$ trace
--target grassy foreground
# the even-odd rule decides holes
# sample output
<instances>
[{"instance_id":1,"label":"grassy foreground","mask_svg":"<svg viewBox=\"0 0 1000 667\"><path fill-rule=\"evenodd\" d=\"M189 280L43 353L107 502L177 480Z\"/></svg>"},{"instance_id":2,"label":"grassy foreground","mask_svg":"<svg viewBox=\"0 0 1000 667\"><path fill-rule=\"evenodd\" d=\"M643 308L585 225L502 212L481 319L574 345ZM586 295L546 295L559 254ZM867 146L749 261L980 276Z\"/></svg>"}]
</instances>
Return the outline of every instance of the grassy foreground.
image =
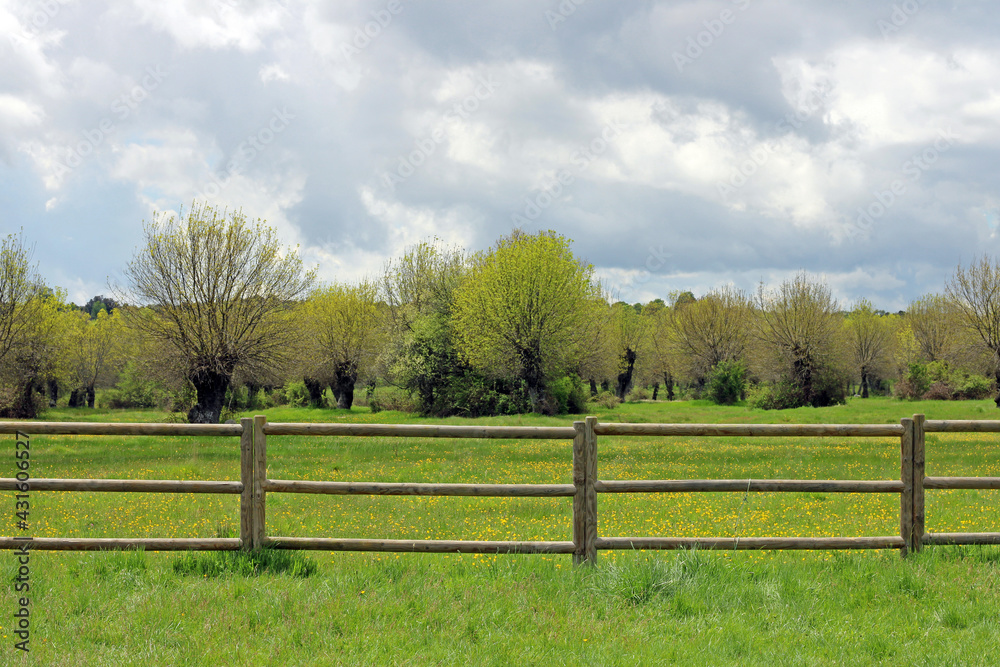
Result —
<instances>
[{"instance_id":1,"label":"grassy foreground","mask_svg":"<svg viewBox=\"0 0 1000 667\"><path fill-rule=\"evenodd\" d=\"M11 620L17 608L12 582L0 597L0 664L74 665L575 664L847 664L994 665L1000 637L1000 549L943 547L902 561L896 552L752 552L602 553L596 568L572 568L569 557L311 553L285 567L229 561L219 555L31 553L31 653L15 651ZM268 439L270 478L330 480L565 483L571 481L570 442L303 438ZM479 539L570 539L570 499L377 498L268 494L268 534L295 536ZM598 497L601 535L890 535L898 532L898 496L829 494L640 494ZM603 438L599 440L599 476L603 479L756 477L898 479L898 439ZM30 535L72 537L206 537L232 533L239 522L236 496L32 492ZM94 477L152 479L238 479L238 443L233 439L34 436L31 477ZM935 419L1000 417L991 402L914 403L874 398L839 407L770 413L692 403L627 404L613 410L594 409L602 421L887 423L920 411ZM927 474L1000 476L1000 450L996 434L930 434ZM926 522L930 531L1000 531L1000 493L929 491ZM269 421L461 422L382 412L279 409L267 411ZM158 421L165 415L153 413L53 410L47 420ZM486 420L480 423L565 424L572 420L529 416ZM6 535L16 534L13 493L1 492ZM0 553L0 567L11 583L18 566L13 553ZM0 464L0 476L14 476L13 446Z\"/></svg>"}]
</instances>

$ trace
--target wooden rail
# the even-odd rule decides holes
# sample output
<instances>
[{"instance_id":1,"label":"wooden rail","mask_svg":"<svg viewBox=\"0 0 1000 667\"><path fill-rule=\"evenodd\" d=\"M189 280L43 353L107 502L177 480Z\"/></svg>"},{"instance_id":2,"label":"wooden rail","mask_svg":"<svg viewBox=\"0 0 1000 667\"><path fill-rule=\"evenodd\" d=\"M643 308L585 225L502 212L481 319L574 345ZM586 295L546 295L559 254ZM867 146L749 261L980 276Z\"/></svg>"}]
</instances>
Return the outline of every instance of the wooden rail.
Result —
<instances>
[{"instance_id":1,"label":"wooden rail","mask_svg":"<svg viewBox=\"0 0 1000 667\"><path fill-rule=\"evenodd\" d=\"M898 549L904 556L927 545L966 544L1000 544L1000 533L925 533L924 490L929 489L1000 489L1000 477L925 477L925 432L999 432L1000 421L926 420L919 414L895 424L641 424L600 423L592 416L570 427L268 423L263 415L226 425L0 422L0 434L67 435L139 435L240 437L240 481L187 480L29 479L29 491L142 492L240 494L240 538L224 539L96 538L32 538L28 548L46 550L88 550L141 548L149 550L224 550L269 548L386 552L510 554L572 554L574 563L593 563L598 550L629 549ZM498 484L345 482L267 479L267 436L281 436L530 439L572 440L572 484ZM571 497L573 506L572 541L392 540L384 539L278 537L266 535L266 497L268 492L343 495L510 497ZM598 533L597 497L603 493L675 493L679 492L773 492L892 493L900 496L900 532L898 536L829 537L601 537ZM887 437L900 438L900 480L689 479L685 480L602 480L598 478L598 436L797 437ZM23 490L24 481L0 478L0 490ZM20 548L25 540L0 536L0 549Z\"/></svg>"}]
</instances>

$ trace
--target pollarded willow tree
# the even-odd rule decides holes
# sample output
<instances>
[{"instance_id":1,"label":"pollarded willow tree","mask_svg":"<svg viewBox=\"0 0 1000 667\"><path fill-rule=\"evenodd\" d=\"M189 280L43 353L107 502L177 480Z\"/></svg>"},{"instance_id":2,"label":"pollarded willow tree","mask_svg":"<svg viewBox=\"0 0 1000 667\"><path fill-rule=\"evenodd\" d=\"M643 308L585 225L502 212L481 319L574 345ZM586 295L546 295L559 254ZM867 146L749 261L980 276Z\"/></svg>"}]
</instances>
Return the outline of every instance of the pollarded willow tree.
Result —
<instances>
[{"instance_id":1,"label":"pollarded willow tree","mask_svg":"<svg viewBox=\"0 0 1000 667\"><path fill-rule=\"evenodd\" d=\"M339 408L350 409L353 403L355 386L360 377L370 375L383 348L386 335L386 309L377 302L377 286L367 280L355 285L336 284L316 290L302 306L302 320L308 335L305 344L305 352L316 376L328 378Z\"/></svg>"},{"instance_id":2,"label":"pollarded willow tree","mask_svg":"<svg viewBox=\"0 0 1000 667\"><path fill-rule=\"evenodd\" d=\"M588 305L601 295L593 276L593 268L572 255L569 240L551 231L532 234L516 231L475 258L469 274L455 292L453 319L458 349L474 366L492 374L513 376L523 381L535 411L540 407L546 383L578 365L586 340Z\"/></svg>"},{"instance_id":3,"label":"pollarded willow tree","mask_svg":"<svg viewBox=\"0 0 1000 667\"><path fill-rule=\"evenodd\" d=\"M848 348L855 370L859 373L862 398L869 398L872 377L888 364L893 338L893 331L889 321L875 312L871 302L862 298L853 308L844 322Z\"/></svg>"},{"instance_id":4,"label":"pollarded willow tree","mask_svg":"<svg viewBox=\"0 0 1000 667\"><path fill-rule=\"evenodd\" d=\"M117 286L117 300L145 304L148 308L124 310L128 323L172 353L181 373L193 384L198 399L187 415L191 423L217 423L220 417L225 395L236 372L257 376L280 368L299 331L285 317L293 303L308 292L315 280L315 271L305 271L296 250L282 248L273 229L260 220L250 221L241 211L229 212L195 202L187 216L162 216L144 226L145 242L125 269L129 293Z\"/></svg>"},{"instance_id":5,"label":"pollarded willow tree","mask_svg":"<svg viewBox=\"0 0 1000 667\"><path fill-rule=\"evenodd\" d=\"M801 272L794 279L783 281L777 289L768 291L761 283L756 296L757 314L755 332L760 341L777 353L781 366L778 375L791 382L800 394L801 403L816 406L828 405L842 400L845 393L838 370L839 337L841 321L838 312L838 306L825 282L811 280L807 274Z\"/></svg>"},{"instance_id":6,"label":"pollarded willow tree","mask_svg":"<svg viewBox=\"0 0 1000 667\"><path fill-rule=\"evenodd\" d=\"M959 265L947 285L947 294L961 314L963 323L968 330L976 335L991 357L998 393L995 399L996 406L1000 408L1000 262L984 255L966 267Z\"/></svg>"},{"instance_id":7,"label":"pollarded willow tree","mask_svg":"<svg viewBox=\"0 0 1000 667\"><path fill-rule=\"evenodd\" d=\"M36 326L41 315L45 289L42 280L35 267L31 263L31 249L25 246L22 234L9 234L0 241L0 364L12 349Z\"/></svg>"},{"instance_id":8,"label":"pollarded willow tree","mask_svg":"<svg viewBox=\"0 0 1000 667\"><path fill-rule=\"evenodd\" d=\"M633 384L635 366L648 334L648 321L641 316L641 312L636 307L624 302L617 302L611 306L610 321L612 332L612 338L617 356L617 370L615 386L615 392L619 400L624 401Z\"/></svg>"},{"instance_id":9,"label":"pollarded willow tree","mask_svg":"<svg viewBox=\"0 0 1000 667\"><path fill-rule=\"evenodd\" d=\"M910 303L905 315L919 349L921 357L929 362L951 360L959 343L960 317L954 303L945 296L938 294L928 294Z\"/></svg>"},{"instance_id":10,"label":"pollarded willow tree","mask_svg":"<svg viewBox=\"0 0 1000 667\"><path fill-rule=\"evenodd\" d=\"M710 292L700 299L680 302L670 311L673 319L670 331L671 341L679 356L686 361L687 370L692 380L704 380L720 362L744 360L751 341L753 307L750 297L740 290L728 285Z\"/></svg>"},{"instance_id":11,"label":"pollarded willow tree","mask_svg":"<svg viewBox=\"0 0 1000 667\"><path fill-rule=\"evenodd\" d=\"M110 384L124 358L125 337L120 310L115 310L110 314L102 308L92 320L85 311L75 310L67 314L69 324L66 339L67 364L73 384L73 392L70 402L71 407L86 405L91 408L95 407L96 386Z\"/></svg>"}]
</instances>

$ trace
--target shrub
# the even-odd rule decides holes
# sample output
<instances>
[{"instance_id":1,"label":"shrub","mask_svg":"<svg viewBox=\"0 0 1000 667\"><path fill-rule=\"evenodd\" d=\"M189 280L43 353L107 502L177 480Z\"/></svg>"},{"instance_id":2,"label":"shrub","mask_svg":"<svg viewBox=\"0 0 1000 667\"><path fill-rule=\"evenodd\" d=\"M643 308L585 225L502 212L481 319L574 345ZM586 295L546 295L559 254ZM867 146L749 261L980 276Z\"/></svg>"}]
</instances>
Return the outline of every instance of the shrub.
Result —
<instances>
[{"instance_id":1,"label":"shrub","mask_svg":"<svg viewBox=\"0 0 1000 667\"><path fill-rule=\"evenodd\" d=\"M574 374L549 383L548 393L552 400L551 410L554 410L554 414L579 414L585 412L586 396L581 379Z\"/></svg>"},{"instance_id":2,"label":"shrub","mask_svg":"<svg viewBox=\"0 0 1000 667\"><path fill-rule=\"evenodd\" d=\"M640 386L636 386L626 395L626 402L638 402L648 400L650 399L651 393L646 387Z\"/></svg>"},{"instance_id":3,"label":"shrub","mask_svg":"<svg viewBox=\"0 0 1000 667\"><path fill-rule=\"evenodd\" d=\"M747 377L747 370L742 361L724 361L719 363L712 369L706 389L706 397L718 405L732 405L743 399L746 393Z\"/></svg>"},{"instance_id":4,"label":"shrub","mask_svg":"<svg viewBox=\"0 0 1000 667\"><path fill-rule=\"evenodd\" d=\"M895 383L893 393L898 398L912 400L920 398L921 394L918 393L918 388L915 384L905 377Z\"/></svg>"},{"instance_id":5,"label":"shrub","mask_svg":"<svg viewBox=\"0 0 1000 667\"><path fill-rule=\"evenodd\" d=\"M814 407L823 407L845 403L847 394L847 379L832 369L827 368L821 370L813 380L813 394L810 404Z\"/></svg>"},{"instance_id":6,"label":"shrub","mask_svg":"<svg viewBox=\"0 0 1000 667\"><path fill-rule=\"evenodd\" d=\"M269 392L267 396L267 402L271 403L270 407L283 406L288 404L288 399L284 387L276 387Z\"/></svg>"},{"instance_id":7,"label":"shrub","mask_svg":"<svg viewBox=\"0 0 1000 667\"><path fill-rule=\"evenodd\" d=\"M806 404L805 398L801 389L792 383L786 381L775 383L761 383L750 388L747 393L746 403L748 408L765 410L778 409L788 409L802 406Z\"/></svg>"},{"instance_id":8,"label":"shrub","mask_svg":"<svg viewBox=\"0 0 1000 667\"><path fill-rule=\"evenodd\" d=\"M160 384L149 380L139 369L135 363L130 361L125 366L115 387L104 392L102 396L102 406L114 409L130 409L153 408L158 406L166 392Z\"/></svg>"},{"instance_id":9,"label":"shrub","mask_svg":"<svg viewBox=\"0 0 1000 667\"><path fill-rule=\"evenodd\" d=\"M307 407L310 403L310 396L304 381L299 380L287 383L284 388L285 403L298 407Z\"/></svg>"},{"instance_id":10,"label":"shrub","mask_svg":"<svg viewBox=\"0 0 1000 667\"><path fill-rule=\"evenodd\" d=\"M680 391L680 400L690 401L702 399L702 390L697 384L693 384L684 388L684 389Z\"/></svg>"},{"instance_id":11,"label":"shrub","mask_svg":"<svg viewBox=\"0 0 1000 667\"><path fill-rule=\"evenodd\" d=\"M612 409L619 406L621 402L614 393L607 391L603 391L593 398L593 402L602 407Z\"/></svg>"},{"instance_id":12,"label":"shrub","mask_svg":"<svg viewBox=\"0 0 1000 667\"><path fill-rule=\"evenodd\" d=\"M954 398L955 394L954 388L948 383L939 381L932 384L926 392L920 397L924 400L951 400Z\"/></svg>"},{"instance_id":13,"label":"shrub","mask_svg":"<svg viewBox=\"0 0 1000 667\"><path fill-rule=\"evenodd\" d=\"M971 374L958 385L956 398L972 400L980 400L990 398L994 393L994 382L990 379L981 375Z\"/></svg>"},{"instance_id":14,"label":"shrub","mask_svg":"<svg viewBox=\"0 0 1000 667\"><path fill-rule=\"evenodd\" d=\"M936 361L925 364L915 363L909 365L906 375L896 384L895 395L900 398L934 400L960 400L964 399L981 400L991 396L994 389L994 381L981 375L968 373L958 369L951 369L946 362Z\"/></svg>"}]
</instances>

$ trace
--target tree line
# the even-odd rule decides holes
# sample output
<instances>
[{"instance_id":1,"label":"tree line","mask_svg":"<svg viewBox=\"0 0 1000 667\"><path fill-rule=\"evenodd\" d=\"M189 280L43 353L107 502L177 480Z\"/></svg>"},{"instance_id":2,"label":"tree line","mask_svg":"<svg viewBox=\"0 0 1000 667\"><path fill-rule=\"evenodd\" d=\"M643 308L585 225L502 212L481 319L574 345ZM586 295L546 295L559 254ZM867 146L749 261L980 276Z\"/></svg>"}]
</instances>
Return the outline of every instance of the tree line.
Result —
<instances>
[{"instance_id":1,"label":"tree line","mask_svg":"<svg viewBox=\"0 0 1000 667\"><path fill-rule=\"evenodd\" d=\"M411 397L417 410L433 416L581 412L589 394L614 402L635 395L661 398L697 397L764 408L832 405L854 392L863 397L891 391L908 398L995 398L1000 378L1000 263L985 255L955 269L943 292L922 297L897 314L880 311L864 298L844 309L821 279L803 272L775 286L761 285L751 294L727 285L696 298L691 292L677 292L641 305L614 301L589 264L573 254L570 240L554 232L513 232L477 253L432 240L414 245L386 264L380 274L355 283L319 284L316 270L305 267L295 248L281 247L274 230L262 221L195 202L187 215L155 217L144 225L144 240L123 271L124 283L80 307L68 302L64 291L45 285L22 234L5 236L0 247L0 417L32 418L67 392L70 406L94 406L99 388L108 407L153 404L156 392L191 422L218 423L229 400L296 383L309 403L320 404L329 390L339 408L351 408L358 387L374 402L376 387L391 386Z\"/></svg>"}]
</instances>

